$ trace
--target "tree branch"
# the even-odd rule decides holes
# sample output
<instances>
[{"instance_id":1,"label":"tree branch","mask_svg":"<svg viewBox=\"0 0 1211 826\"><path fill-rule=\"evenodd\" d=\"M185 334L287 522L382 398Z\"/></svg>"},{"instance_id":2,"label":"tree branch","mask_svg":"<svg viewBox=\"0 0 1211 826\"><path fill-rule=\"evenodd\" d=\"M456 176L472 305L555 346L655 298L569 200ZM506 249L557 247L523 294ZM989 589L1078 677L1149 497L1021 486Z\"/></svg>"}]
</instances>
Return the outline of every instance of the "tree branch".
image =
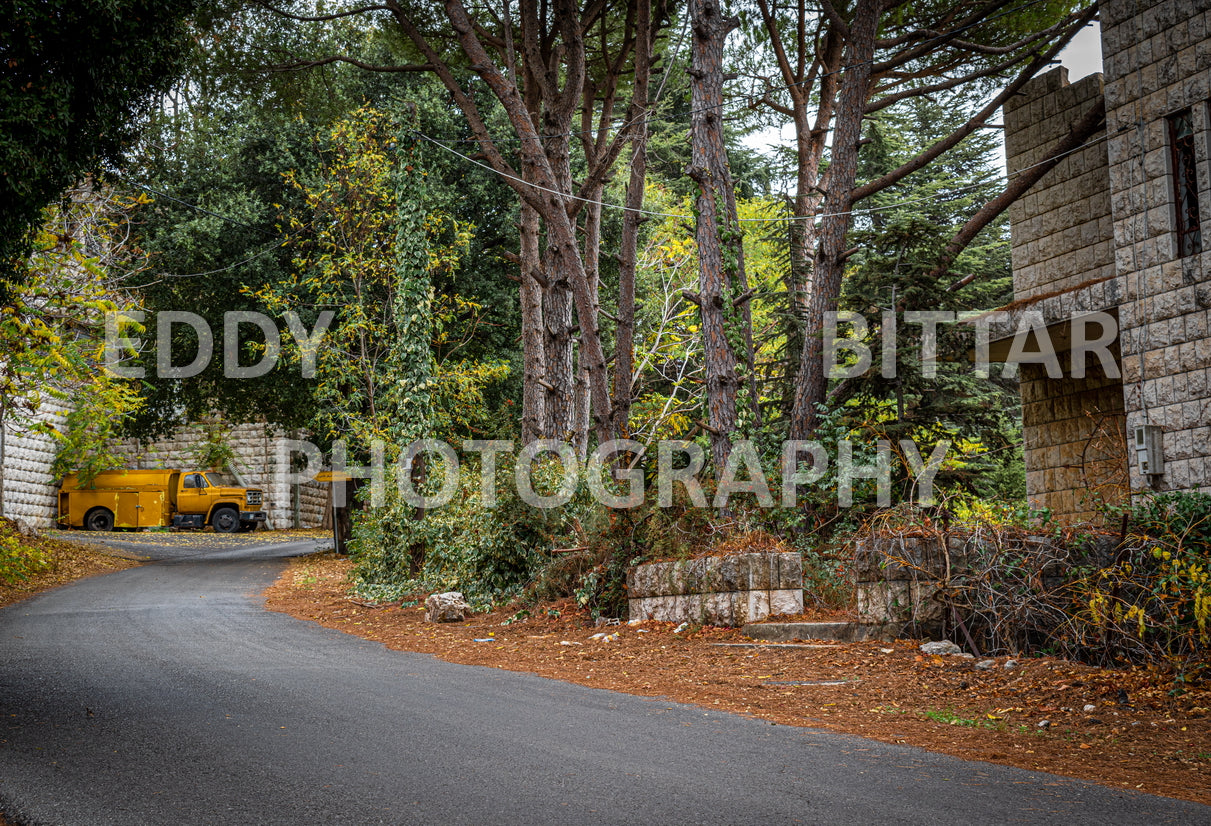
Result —
<instances>
[{"instance_id":1,"label":"tree branch","mask_svg":"<svg viewBox=\"0 0 1211 826\"><path fill-rule=\"evenodd\" d=\"M922 96L950 89L975 79L1000 73L1025 60L1026 56L1020 55L980 71L923 86L915 87L897 93L891 94L872 102L868 102L864 110L865 114L871 114L908 98Z\"/></svg>"},{"instance_id":2,"label":"tree branch","mask_svg":"<svg viewBox=\"0 0 1211 826\"><path fill-rule=\"evenodd\" d=\"M1105 124L1104 98L1099 97L1082 117L1072 125L1068 133L1051 147L1046 160L1027 168L1014 178L1002 193L979 210L960 230L947 245L938 264L927 277L932 280L940 278L948 272L950 266L961 252L968 246L978 233L1025 193L1064 158L1080 147ZM976 274L971 274L950 285L947 291L955 291L974 280Z\"/></svg>"},{"instance_id":3,"label":"tree branch","mask_svg":"<svg viewBox=\"0 0 1211 826\"><path fill-rule=\"evenodd\" d=\"M278 72L295 71L326 65L338 62L347 63L369 71L380 72L425 72L434 70L433 64L408 64L391 66L370 64L359 59L344 55L332 55L325 58L312 60L297 60L291 63L278 64L264 67L266 71Z\"/></svg>"},{"instance_id":4,"label":"tree branch","mask_svg":"<svg viewBox=\"0 0 1211 826\"><path fill-rule=\"evenodd\" d=\"M390 7L383 5L371 5L326 15L298 15L276 8L265 0L260 0L256 5L276 15L294 20L308 22L321 22L334 20L357 15L371 11L391 11Z\"/></svg>"},{"instance_id":5,"label":"tree branch","mask_svg":"<svg viewBox=\"0 0 1211 826\"><path fill-rule=\"evenodd\" d=\"M821 0L821 10L832 25L844 39L848 40L850 37L850 29L848 24L830 0Z\"/></svg>"},{"instance_id":6,"label":"tree branch","mask_svg":"<svg viewBox=\"0 0 1211 826\"><path fill-rule=\"evenodd\" d=\"M853 190L851 205L892 185L925 166L951 149L983 125L1008 99L1014 95L1043 67L1050 63L1072 38L1097 12L1097 5L1088 8L1065 32L1052 46L1026 66L1015 80L964 125L900 167Z\"/></svg>"},{"instance_id":7,"label":"tree branch","mask_svg":"<svg viewBox=\"0 0 1211 826\"><path fill-rule=\"evenodd\" d=\"M974 25L1002 6L1007 5L1007 0L992 0L957 23L948 33L937 33L932 30L924 29L909 36L908 40L915 39L918 35L927 37L925 41L905 50L883 62L875 64L873 74L880 74L919 57L944 45L946 41L957 37L960 32Z\"/></svg>"}]
</instances>

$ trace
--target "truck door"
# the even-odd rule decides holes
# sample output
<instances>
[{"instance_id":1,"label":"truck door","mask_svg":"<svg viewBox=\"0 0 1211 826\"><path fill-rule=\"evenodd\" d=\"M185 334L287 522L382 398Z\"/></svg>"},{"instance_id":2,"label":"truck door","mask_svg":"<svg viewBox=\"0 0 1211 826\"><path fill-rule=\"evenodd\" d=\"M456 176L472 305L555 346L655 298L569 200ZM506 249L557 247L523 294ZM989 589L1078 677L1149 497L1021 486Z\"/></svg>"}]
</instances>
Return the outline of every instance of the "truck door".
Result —
<instances>
[{"instance_id":1,"label":"truck door","mask_svg":"<svg viewBox=\"0 0 1211 826\"><path fill-rule=\"evenodd\" d=\"M138 527L157 527L169 524L169 520L165 505L166 493L162 490L149 491L145 490L138 492Z\"/></svg>"},{"instance_id":2,"label":"truck door","mask_svg":"<svg viewBox=\"0 0 1211 826\"><path fill-rule=\"evenodd\" d=\"M178 511L183 514L207 514L209 510L208 484L205 477L202 473L189 473L182 476L181 490L178 499Z\"/></svg>"}]
</instances>

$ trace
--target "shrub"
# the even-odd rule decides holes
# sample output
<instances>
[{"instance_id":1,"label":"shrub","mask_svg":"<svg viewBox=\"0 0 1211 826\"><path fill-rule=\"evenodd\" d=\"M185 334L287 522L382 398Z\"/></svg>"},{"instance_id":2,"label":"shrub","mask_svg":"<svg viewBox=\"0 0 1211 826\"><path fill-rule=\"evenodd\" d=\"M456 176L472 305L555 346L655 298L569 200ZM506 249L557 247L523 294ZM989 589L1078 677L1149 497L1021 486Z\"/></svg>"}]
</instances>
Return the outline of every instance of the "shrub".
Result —
<instances>
[{"instance_id":1,"label":"shrub","mask_svg":"<svg viewBox=\"0 0 1211 826\"><path fill-rule=\"evenodd\" d=\"M575 531L585 513L591 508L586 487L578 477L571 500L564 506L544 509L527 504L519 497L512 482L513 459L502 455L498 459L497 504L489 509L483 501L479 467L473 464L461 467L456 492L448 504L417 517L415 509L403 501L389 478L386 506L357 512L350 549L355 558L354 587L361 596L380 601L394 601L416 592L460 590L474 610L483 610L518 597L548 557L550 550ZM556 461L535 462L533 473L535 491L545 495L555 492L563 473ZM429 480L430 493L437 489L439 479ZM417 570L414 562L423 560Z\"/></svg>"},{"instance_id":2,"label":"shrub","mask_svg":"<svg viewBox=\"0 0 1211 826\"><path fill-rule=\"evenodd\" d=\"M25 580L31 576L49 569L52 563L49 557L34 544L26 540L17 529L16 524L7 519L0 518L0 583L11 584Z\"/></svg>"}]
</instances>

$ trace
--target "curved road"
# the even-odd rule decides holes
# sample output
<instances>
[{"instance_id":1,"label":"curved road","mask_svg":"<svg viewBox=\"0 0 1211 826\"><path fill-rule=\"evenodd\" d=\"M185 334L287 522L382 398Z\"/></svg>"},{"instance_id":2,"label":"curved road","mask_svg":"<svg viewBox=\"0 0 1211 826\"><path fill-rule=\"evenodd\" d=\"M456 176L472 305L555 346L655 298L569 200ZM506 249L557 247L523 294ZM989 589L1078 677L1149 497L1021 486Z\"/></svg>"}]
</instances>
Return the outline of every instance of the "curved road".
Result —
<instances>
[{"instance_id":1,"label":"curved road","mask_svg":"<svg viewBox=\"0 0 1211 826\"><path fill-rule=\"evenodd\" d=\"M137 546L159 562L78 583L0 611L0 809L18 824L444 824L549 824L1012 823L1103 824L1211 823L1211 808L807 729L794 728L497 670L448 664L427 656L403 653L264 610L259 594L282 568L281 558L309 550L307 543L243 546L215 541L189 549Z\"/></svg>"}]
</instances>

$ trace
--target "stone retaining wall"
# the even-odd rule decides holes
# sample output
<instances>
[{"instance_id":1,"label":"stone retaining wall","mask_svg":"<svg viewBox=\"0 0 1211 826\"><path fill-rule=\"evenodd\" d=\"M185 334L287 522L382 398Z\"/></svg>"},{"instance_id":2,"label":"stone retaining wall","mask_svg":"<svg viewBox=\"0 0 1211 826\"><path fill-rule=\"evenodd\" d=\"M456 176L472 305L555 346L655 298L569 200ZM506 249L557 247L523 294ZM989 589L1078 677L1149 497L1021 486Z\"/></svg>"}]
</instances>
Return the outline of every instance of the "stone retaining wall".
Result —
<instances>
[{"instance_id":1,"label":"stone retaining wall","mask_svg":"<svg viewBox=\"0 0 1211 826\"><path fill-rule=\"evenodd\" d=\"M51 527L57 511L57 493L51 473L51 467L59 446L52 436L31 430L27 423L5 423L0 437L3 441L3 472L0 481L0 499L3 503L3 516L21 520L36 528L43 529ZM65 411L61 406L43 403L36 420L61 427Z\"/></svg>"},{"instance_id":2,"label":"stone retaining wall","mask_svg":"<svg viewBox=\"0 0 1211 826\"><path fill-rule=\"evenodd\" d=\"M1079 560L1073 561L1074 551L1056 544L1049 536L1023 535L1003 539L999 550L987 538L966 534L905 536L890 534L880 534L859 539L855 546L857 606L859 622L899 626L907 635L938 637L954 624L950 599L940 599L950 590L962 604L962 592L974 586L982 571L988 571L1000 557L994 554L1011 555L1028 567L1033 581L1045 589L1055 588L1064 581L1073 564L1095 562L1107 565L1118 543L1117 536L1092 536L1092 545L1079 550Z\"/></svg>"},{"instance_id":3,"label":"stone retaining wall","mask_svg":"<svg viewBox=\"0 0 1211 826\"><path fill-rule=\"evenodd\" d=\"M771 615L793 615L803 612L802 559L798 553L752 553L641 565L629 570L627 577L629 618L732 626L761 620Z\"/></svg>"}]
</instances>

